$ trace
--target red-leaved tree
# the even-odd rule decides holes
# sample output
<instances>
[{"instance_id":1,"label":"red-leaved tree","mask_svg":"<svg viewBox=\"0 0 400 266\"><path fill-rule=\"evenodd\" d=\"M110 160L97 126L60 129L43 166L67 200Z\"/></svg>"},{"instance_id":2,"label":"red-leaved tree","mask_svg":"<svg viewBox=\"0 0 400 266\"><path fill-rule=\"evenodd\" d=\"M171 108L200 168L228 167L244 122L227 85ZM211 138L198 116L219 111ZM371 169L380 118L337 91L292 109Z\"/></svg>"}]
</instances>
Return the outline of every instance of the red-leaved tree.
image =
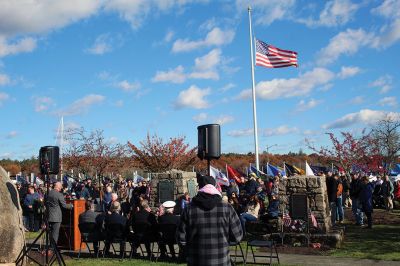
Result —
<instances>
[{"instance_id":1,"label":"red-leaved tree","mask_svg":"<svg viewBox=\"0 0 400 266\"><path fill-rule=\"evenodd\" d=\"M129 142L128 143L129 147L131 148L133 153L132 157L146 170L155 173L168 171L173 169L186 170L192 165L193 165L196 159L196 147L191 149L190 149L188 144L185 143L185 137L170 138L168 143L164 143L162 139L156 135L150 136L148 133L145 140L140 142L141 147L139 148L135 145Z\"/></svg>"},{"instance_id":2,"label":"red-leaved tree","mask_svg":"<svg viewBox=\"0 0 400 266\"><path fill-rule=\"evenodd\" d=\"M345 172L349 173L354 170L369 172L369 171L376 172L382 171L382 157L376 147L375 139L371 137L371 134L365 132L365 129L360 136L356 138L351 132L340 132L341 138L340 139L332 133L325 133L329 136L332 143L332 147L324 147L316 148L306 139L307 146L319 154L325 157L342 168Z\"/></svg>"}]
</instances>

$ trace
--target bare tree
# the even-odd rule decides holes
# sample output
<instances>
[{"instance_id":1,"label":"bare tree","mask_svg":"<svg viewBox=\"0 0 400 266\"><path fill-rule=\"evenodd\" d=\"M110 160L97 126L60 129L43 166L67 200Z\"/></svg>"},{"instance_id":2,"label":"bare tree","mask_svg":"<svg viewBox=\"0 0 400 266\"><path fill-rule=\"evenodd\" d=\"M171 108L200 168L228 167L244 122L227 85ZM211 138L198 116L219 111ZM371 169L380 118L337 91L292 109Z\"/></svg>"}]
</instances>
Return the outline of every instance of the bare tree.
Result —
<instances>
[{"instance_id":1,"label":"bare tree","mask_svg":"<svg viewBox=\"0 0 400 266\"><path fill-rule=\"evenodd\" d=\"M83 128L75 129L69 132L67 140L69 144L66 149L64 163L70 168L75 168L79 171L102 177L107 172L117 172L121 168L124 161L123 158L126 157L126 146L106 140L104 136L104 132L101 130L95 130L88 133Z\"/></svg>"},{"instance_id":2,"label":"bare tree","mask_svg":"<svg viewBox=\"0 0 400 266\"><path fill-rule=\"evenodd\" d=\"M398 159L400 151L400 120L396 120L388 117L382 120L381 120L373 127L372 132L372 136L375 140L378 149L383 158L383 162L385 167L385 171L389 172L395 162L396 163Z\"/></svg>"}]
</instances>

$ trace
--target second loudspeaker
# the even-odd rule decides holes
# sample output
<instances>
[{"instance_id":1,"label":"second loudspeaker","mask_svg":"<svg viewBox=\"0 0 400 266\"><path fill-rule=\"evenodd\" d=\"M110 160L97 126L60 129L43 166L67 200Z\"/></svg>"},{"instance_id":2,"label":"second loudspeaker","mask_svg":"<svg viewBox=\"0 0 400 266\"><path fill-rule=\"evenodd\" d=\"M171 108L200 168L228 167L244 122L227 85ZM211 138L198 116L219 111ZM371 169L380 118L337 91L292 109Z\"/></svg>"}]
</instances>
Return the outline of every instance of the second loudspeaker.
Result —
<instances>
[{"instance_id":1,"label":"second loudspeaker","mask_svg":"<svg viewBox=\"0 0 400 266\"><path fill-rule=\"evenodd\" d=\"M221 145L220 128L220 124L205 124L207 125L198 126L198 152L197 154L200 159L205 159L209 160L214 159L219 159L221 155Z\"/></svg>"}]
</instances>

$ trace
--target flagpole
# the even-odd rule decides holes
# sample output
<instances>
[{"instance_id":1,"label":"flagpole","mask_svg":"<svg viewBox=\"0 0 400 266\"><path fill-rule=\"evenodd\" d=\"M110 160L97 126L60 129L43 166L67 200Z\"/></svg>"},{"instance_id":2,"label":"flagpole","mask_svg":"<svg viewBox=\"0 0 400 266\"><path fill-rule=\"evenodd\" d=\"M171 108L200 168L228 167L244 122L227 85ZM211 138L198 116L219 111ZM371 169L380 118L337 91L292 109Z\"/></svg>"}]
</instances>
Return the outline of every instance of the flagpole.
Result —
<instances>
[{"instance_id":1,"label":"flagpole","mask_svg":"<svg viewBox=\"0 0 400 266\"><path fill-rule=\"evenodd\" d=\"M254 70L254 66L253 45L252 29L251 12L251 8L249 5L248 9L249 19L249 31L250 43L251 63L251 67L252 83L252 87L253 107L253 112L254 132L255 151L256 167L258 171L259 169L259 161L258 140L258 133L257 122L256 101L255 85Z\"/></svg>"}]
</instances>

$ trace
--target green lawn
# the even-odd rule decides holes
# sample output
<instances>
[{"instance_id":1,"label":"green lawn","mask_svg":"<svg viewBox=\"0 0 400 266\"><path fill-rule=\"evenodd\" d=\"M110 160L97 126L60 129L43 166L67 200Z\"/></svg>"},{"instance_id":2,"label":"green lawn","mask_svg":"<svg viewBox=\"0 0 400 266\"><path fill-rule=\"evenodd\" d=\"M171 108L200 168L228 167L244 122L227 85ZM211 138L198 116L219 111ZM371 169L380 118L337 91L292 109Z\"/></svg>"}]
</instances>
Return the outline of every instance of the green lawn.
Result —
<instances>
[{"instance_id":1,"label":"green lawn","mask_svg":"<svg viewBox=\"0 0 400 266\"><path fill-rule=\"evenodd\" d=\"M393 260L400 261L400 224L395 225L374 225L372 229L366 229L353 225L349 225L346 231L344 245L339 249L331 250L328 255L340 257L349 257L382 260Z\"/></svg>"},{"instance_id":2,"label":"green lawn","mask_svg":"<svg viewBox=\"0 0 400 266\"><path fill-rule=\"evenodd\" d=\"M41 231L37 231L39 232L25 232L25 238L28 239L34 239L39 235Z\"/></svg>"}]
</instances>

